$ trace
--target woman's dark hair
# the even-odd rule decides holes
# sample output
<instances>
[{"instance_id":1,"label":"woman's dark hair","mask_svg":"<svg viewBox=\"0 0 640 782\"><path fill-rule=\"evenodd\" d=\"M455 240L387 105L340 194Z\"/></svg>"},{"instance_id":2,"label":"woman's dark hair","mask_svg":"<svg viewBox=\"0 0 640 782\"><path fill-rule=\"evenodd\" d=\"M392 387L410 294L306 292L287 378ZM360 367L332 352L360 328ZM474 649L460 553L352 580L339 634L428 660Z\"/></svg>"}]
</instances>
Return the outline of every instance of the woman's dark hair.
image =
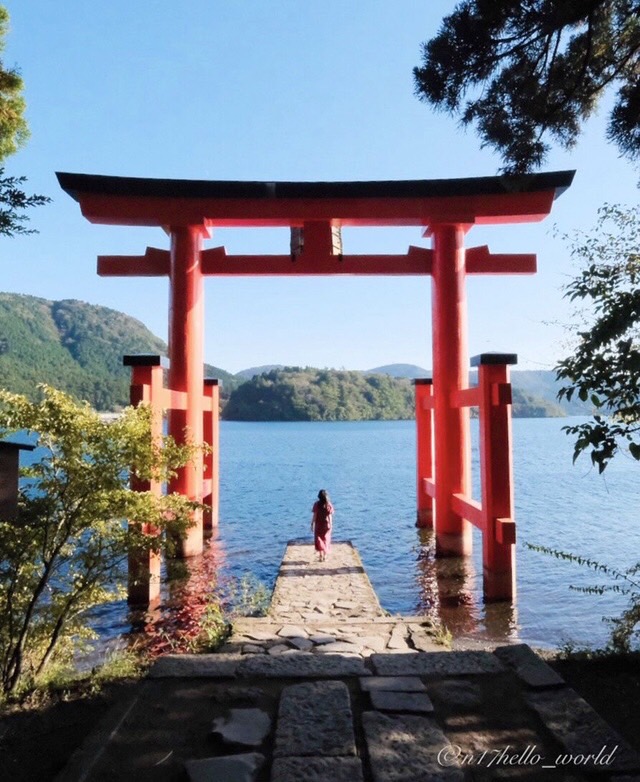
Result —
<instances>
[{"instance_id":1,"label":"woman's dark hair","mask_svg":"<svg viewBox=\"0 0 640 782\"><path fill-rule=\"evenodd\" d=\"M318 495L318 499L321 503L323 506L327 506L330 502L328 494L326 490L323 489L319 491Z\"/></svg>"}]
</instances>

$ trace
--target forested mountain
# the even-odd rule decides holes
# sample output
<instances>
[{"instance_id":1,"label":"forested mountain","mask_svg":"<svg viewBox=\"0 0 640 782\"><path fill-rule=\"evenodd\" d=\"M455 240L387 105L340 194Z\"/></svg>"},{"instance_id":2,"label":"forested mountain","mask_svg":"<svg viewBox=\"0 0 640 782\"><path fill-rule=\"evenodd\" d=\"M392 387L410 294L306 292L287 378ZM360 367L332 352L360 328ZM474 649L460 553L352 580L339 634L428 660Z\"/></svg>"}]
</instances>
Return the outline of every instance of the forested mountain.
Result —
<instances>
[{"instance_id":1,"label":"forested mountain","mask_svg":"<svg viewBox=\"0 0 640 782\"><path fill-rule=\"evenodd\" d=\"M149 353L166 355L166 344L154 335L138 320L108 308L74 300L52 301L20 294L0 293L0 385L11 391L33 396L38 383L47 383L89 402L99 410L110 410L128 404L130 370L122 365L122 355L130 353ZM234 386L239 382L232 375L212 367L205 367L206 374L226 380L225 387Z\"/></svg>"},{"instance_id":2,"label":"forested mountain","mask_svg":"<svg viewBox=\"0 0 640 782\"><path fill-rule=\"evenodd\" d=\"M130 353L167 354L167 345L134 318L108 308L74 300L52 301L27 295L0 293L0 386L33 397L38 383L47 383L88 401L99 410L113 410L128 404L130 369L122 366L122 355ZM271 365L249 369L235 375L205 364L205 376L218 377L222 382L222 400L225 418L232 420L332 420L409 419L414 416L414 393L410 378L429 374L426 370L412 365L398 364L378 368L369 372L290 368ZM514 416L562 416L562 411L554 401L557 386L553 372L514 372L512 376L514 391ZM585 413L584 408L568 412Z\"/></svg>"},{"instance_id":3,"label":"forested mountain","mask_svg":"<svg viewBox=\"0 0 640 782\"><path fill-rule=\"evenodd\" d=\"M567 415L590 415L591 407L576 398L570 401L565 400L557 401L557 395L562 385L556 378L556 373L552 370L520 370L514 367L511 372L511 383L515 392L520 392L522 397L528 397L546 401L553 406L557 406ZM391 364L368 370L367 374L386 374L398 378L416 378L431 377L431 371L412 364ZM474 385L477 381L477 371L473 369L470 373L470 382Z\"/></svg>"},{"instance_id":4,"label":"forested mountain","mask_svg":"<svg viewBox=\"0 0 640 782\"><path fill-rule=\"evenodd\" d=\"M286 367L257 375L237 388L231 395L222 415L227 420L268 421L277 420L296 421L384 420L410 418L414 393L410 380L398 380L382 375L368 376L356 371L342 371L310 368Z\"/></svg>"},{"instance_id":5,"label":"forested mountain","mask_svg":"<svg viewBox=\"0 0 640 782\"><path fill-rule=\"evenodd\" d=\"M223 413L224 419L243 421L329 421L352 420L393 420L412 419L415 413L414 390L412 382L405 378L395 378L386 374L366 374L362 372L290 367L270 371L253 377L232 392ZM563 412L558 406L543 399L533 397L513 389L513 415L517 417L543 417L562 416Z\"/></svg>"},{"instance_id":6,"label":"forested mountain","mask_svg":"<svg viewBox=\"0 0 640 782\"><path fill-rule=\"evenodd\" d=\"M275 369L283 369L284 365L269 364L255 367L251 367L240 371L235 374L235 377L241 381L249 380L256 376L269 372Z\"/></svg>"}]
</instances>

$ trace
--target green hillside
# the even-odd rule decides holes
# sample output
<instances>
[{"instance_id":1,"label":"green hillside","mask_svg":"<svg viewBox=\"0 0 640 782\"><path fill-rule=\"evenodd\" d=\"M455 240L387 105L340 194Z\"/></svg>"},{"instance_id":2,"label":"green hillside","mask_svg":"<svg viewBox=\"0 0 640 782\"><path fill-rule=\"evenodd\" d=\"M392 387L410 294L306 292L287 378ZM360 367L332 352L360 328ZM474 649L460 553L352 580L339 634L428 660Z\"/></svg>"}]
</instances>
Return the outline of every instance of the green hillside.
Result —
<instances>
[{"instance_id":1,"label":"green hillside","mask_svg":"<svg viewBox=\"0 0 640 782\"><path fill-rule=\"evenodd\" d=\"M385 374L371 375L353 371L324 370L294 367L273 370L254 377L232 392L223 413L224 419L242 421L329 421L352 420L407 420L414 418L414 389L411 381L405 378L395 378ZM563 415L561 409L551 402L514 390L513 397L513 414L517 417L554 417Z\"/></svg>"},{"instance_id":2,"label":"green hillside","mask_svg":"<svg viewBox=\"0 0 640 782\"><path fill-rule=\"evenodd\" d=\"M556 416L564 414L569 415L590 415L593 407L575 398L570 401L557 399L557 395L562 385L556 378L556 373L552 370L527 370L511 369L511 381L514 392L514 416L518 406L528 404L527 400L534 400L534 407L538 406L542 400L546 400L550 410L549 415ZM399 378L414 378L431 377L431 371L413 364L391 364L368 370L366 374L385 374ZM470 370L470 384L477 384L477 370Z\"/></svg>"},{"instance_id":3,"label":"green hillside","mask_svg":"<svg viewBox=\"0 0 640 782\"><path fill-rule=\"evenodd\" d=\"M223 418L230 420L257 421L320 421L401 419L412 417L413 388L409 380L398 380L382 375L366 376L359 372L290 367L271 371L252 378L233 391L223 412Z\"/></svg>"},{"instance_id":4,"label":"green hillside","mask_svg":"<svg viewBox=\"0 0 640 782\"><path fill-rule=\"evenodd\" d=\"M38 383L48 383L90 403L99 410L112 410L128 404L130 370L122 365L122 355L130 353L149 353L166 355L167 346L136 319L108 308L74 300L52 301L19 294L0 293L0 386L33 397ZM220 378L231 388L239 382L233 376L214 367L205 366L205 374Z\"/></svg>"},{"instance_id":5,"label":"green hillside","mask_svg":"<svg viewBox=\"0 0 640 782\"><path fill-rule=\"evenodd\" d=\"M46 383L90 402L97 410L113 410L128 404L130 370L122 365L122 355L130 353L149 353L166 355L167 346L136 319L108 308L74 300L52 301L27 295L0 293L0 386L33 397L38 383ZM414 390L410 379L382 373L399 367L381 367L378 374L310 368L273 368L246 381L244 377L264 368L258 368L235 375L205 364L205 375L222 380L223 417L232 420L385 420L414 418ZM531 417L561 416L563 411L550 400L552 385L546 377L543 383L536 373L530 373L528 388L518 389L514 372L514 416ZM418 374L425 374L420 368L415 368Z\"/></svg>"}]
</instances>

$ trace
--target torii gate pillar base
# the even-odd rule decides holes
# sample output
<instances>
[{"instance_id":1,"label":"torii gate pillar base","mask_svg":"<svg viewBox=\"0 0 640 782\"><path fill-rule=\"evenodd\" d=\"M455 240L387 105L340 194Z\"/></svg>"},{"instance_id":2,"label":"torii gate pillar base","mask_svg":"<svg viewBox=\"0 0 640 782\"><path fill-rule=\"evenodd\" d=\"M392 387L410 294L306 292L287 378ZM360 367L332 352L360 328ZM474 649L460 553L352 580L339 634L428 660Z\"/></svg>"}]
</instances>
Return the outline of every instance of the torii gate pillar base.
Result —
<instances>
[{"instance_id":1,"label":"torii gate pillar base","mask_svg":"<svg viewBox=\"0 0 640 782\"><path fill-rule=\"evenodd\" d=\"M515 561L514 560L511 572L497 572L488 570L485 566L483 570L483 596L484 602L510 601L515 598L516 592Z\"/></svg>"},{"instance_id":2,"label":"torii gate pillar base","mask_svg":"<svg viewBox=\"0 0 640 782\"><path fill-rule=\"evenodd\" d=\"M472 531L471 526L467 521L463 521L463 529L461 533L438 533L436 528L436 557L465 557L470 556L472 549Z\"/></svg>"},{"instance_id":3,"label":"torii gate pillar base","mask_svg":"<svg viewBox=\"0 0 640 782\"><path fill-rule=\"evenodd\" d=\"M161 568L161 558L159 554L154 552L133 552L129 554L128 566L129 580L127 602L133 608L140 608L153 609L160 603Z\"/></svg>"},{"instance_id":4,"label":"torii gate pillar base","mask_svg":"<svg viewBox=\"0 0 640 782\"><path fill-rule=\"evenodd\" d=\"M433 510L430 508L424 508L417 511L416 525L415 526L419 528L433 529Z\"/></svg>"}]
</instances>

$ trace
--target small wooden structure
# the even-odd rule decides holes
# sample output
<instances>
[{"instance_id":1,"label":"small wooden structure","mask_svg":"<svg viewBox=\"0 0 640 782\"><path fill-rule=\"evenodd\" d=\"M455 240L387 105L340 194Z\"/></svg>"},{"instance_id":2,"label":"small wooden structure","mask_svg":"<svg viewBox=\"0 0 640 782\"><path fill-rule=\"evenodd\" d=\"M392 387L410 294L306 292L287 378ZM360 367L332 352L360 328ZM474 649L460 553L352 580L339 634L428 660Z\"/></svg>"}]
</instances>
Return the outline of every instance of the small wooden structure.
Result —
<instances>
[{"instance_id":1,"label":"small wooden structure","mask_svg":"<svg viewBox=\"0 0 640 782\"><path fill-rule=\"evenodd\" d=\"M19 488L19 458L21 450L34 451L34 445L4 441L0 441L0 520L15 520L17 516Z\"/></svg>"}]
</instances>

